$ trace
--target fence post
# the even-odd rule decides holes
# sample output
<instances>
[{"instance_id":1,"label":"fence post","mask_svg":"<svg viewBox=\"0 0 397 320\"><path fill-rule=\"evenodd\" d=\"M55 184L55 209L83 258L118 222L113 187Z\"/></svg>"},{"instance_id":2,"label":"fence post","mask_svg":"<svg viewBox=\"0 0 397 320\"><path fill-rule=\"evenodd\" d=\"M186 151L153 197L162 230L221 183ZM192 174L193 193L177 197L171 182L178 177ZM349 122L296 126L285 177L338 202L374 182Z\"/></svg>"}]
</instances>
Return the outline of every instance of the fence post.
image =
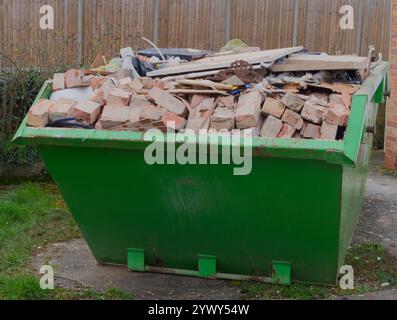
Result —
<instances>
[{"instance_id":1,"label":"fence post","mask_svg":"<svg viewBox=\"0 0 397 320\"><path fill-rule=\"evenodd\" d=\"M77 50L78 48L77 57L77 62L80 67L82 65L83 51L83 0L78 0L78 4L77 21Z\"/></svg>"},{"instance_id":2,"label":"fence post","mask_svg":"<svg viewBox=\"0 0 397 320\"><path fill-rule=\"evenodd\" d=\"M226 22L225 39L225 43L228 43L231 39L230 40L231 34L231 0L226 0Z\"/></svg>"},{"instance_id":3,"label":"fence post","mask_svg":"<svg viewBox=\"0 0 397 320\"><path fill-rule=\"evenodd\" d=\"M159 8L159 4L158 0L154 0L154 13L153 34L153 40L154 44L158 45L158 30Z\"/></svg>"},{"instance_id":4,"label":"fence post","mask_svg":"<svg viewBox=\"0 0 397 320\"><path fill-rule=\"evenodd\" d=\"M299 10L300 5L299 0L294 0L294 16L293 33L292 46L295 47L297 46L298 31L299 25Z\"/></svg>"}]
</instances>

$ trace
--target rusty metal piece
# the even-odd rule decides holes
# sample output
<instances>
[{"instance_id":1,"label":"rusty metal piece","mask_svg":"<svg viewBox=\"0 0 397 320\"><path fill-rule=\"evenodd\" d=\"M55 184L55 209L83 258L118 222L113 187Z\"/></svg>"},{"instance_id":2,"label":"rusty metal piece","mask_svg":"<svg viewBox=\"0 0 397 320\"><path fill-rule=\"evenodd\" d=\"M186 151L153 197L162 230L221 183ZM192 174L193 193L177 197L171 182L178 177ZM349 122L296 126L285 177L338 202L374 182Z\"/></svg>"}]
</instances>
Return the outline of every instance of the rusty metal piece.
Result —
<instances>
[{"instance_id":1,"label":"rusty metal piece","mask_svg":"<svg viewBox=\"0 0 397 320\"><path fill-rule=\"evenodd\" d=\"M222 70L215 75L207 78L209 80L221 82L233 76L237 76L239 79L245 83L250 83L257 82L261 81L261 77L259 75L254 69L252 65L246 61L242 60L239 60L232 63L228 69Z\"/></svg>"}]
</instances>

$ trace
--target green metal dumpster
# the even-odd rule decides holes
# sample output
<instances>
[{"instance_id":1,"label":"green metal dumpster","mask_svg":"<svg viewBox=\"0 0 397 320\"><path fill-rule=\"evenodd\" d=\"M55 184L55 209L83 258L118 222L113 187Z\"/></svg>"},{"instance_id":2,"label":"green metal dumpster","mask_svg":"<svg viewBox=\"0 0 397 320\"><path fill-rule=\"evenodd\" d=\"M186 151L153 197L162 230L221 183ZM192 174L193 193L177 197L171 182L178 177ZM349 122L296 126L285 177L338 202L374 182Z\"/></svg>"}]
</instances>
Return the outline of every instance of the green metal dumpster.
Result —
<instances>
[{"instance_id":1,"label":"green metal dumpster","mask_svg":"<svg viewBox=\"0 0 397 320\"><path fill-rule=\"evenodd\" d=\"M353 98L351 115L344 141L327 141L254 138L252 174L245 176L233 176L231 165L146 165L143 154L149 142L143 140L142 133L47 128L41 129L26 127L26 119L16 133L15 141L20 144L34 145L40 154L98 262L102 264L126 265L133 271L159 272L215 278L269 281L288 284L292 281L335 285L357 222L362 204L368 165L378 104L383 102L388 83L388 63L383 63L374 70ZM51 86L46 82L36 101L51 96Z\"/></svg>"}]
</instances>

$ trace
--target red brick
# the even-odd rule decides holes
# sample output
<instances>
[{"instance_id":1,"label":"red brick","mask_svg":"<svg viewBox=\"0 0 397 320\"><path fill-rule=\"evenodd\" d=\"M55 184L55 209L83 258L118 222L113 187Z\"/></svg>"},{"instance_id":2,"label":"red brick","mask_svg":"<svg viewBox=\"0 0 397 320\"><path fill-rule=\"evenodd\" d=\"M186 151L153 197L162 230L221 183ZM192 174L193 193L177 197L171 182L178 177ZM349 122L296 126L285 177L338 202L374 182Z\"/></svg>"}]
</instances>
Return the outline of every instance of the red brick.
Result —
<instances>
[{"instance_id":1,"label":"red brick","mask_svg":"<svg viewBox=\"0 0 397 320\"><path fill-rule=\"evenodd\" d=\"M266 115L271 115L275 117L280 118L282 117L286 109L286 107L278 100L268 97L265 101L265 102L262 108L262 113Z\"/></svg>"},{"instance_id":2,"label":"red brick","mask_svg":"<svg viewBox=\"0 0 397 320\"><path fill-rule=\"evenodd\" d=\"M288 109L287 109L284 114L282 118L282 121L294 127L295 129L300 130L302 129L304 122L302 116L297 113Z\"/></svg>"},{"instance_id":3,"label":"red brick","mask_svg":"<svg viewBox=\"0 0 397 320\"><path fill-rule=\"evenodd\" d=\"M61 98L53 104L50 110L49 115L49 121L54 122L63 118L71 117L73 114L73 109L77 104L78 103L74 100L65 99Z\"/></svg>"},{"instance_id":4,"label":"red brick","mask_svg":"<svg viewBox=\"0 0 397 320\"><path fill-rule=\"evenodd\" d=\"M174 114L166 111L163 115L162 120L161 120L165 127L178 131L185 128L186 124L186 119L185 119Z\"/></svg>"},{"instance_id":5,"label":"red brick","mask_svg":"<svg viewBox=\"0 0 397 320\"><path fill-rule=\"evenodd\" d=\"M349 117L349 111L345 106L340 104L330 103L330 106L328 111L327 111L325 119L327 123L345 127L347 125Z\"/></svg>"},{"instance_id":6,"label":"red brick","mask_svg":"<svg viewBox=\"0 0 397 320\"><path fill-rule=\"evenodd\" d=\"M325 122L323 122L321 129L321 135L320 139L325 140L335 140L337 136L338 128L338 126L337 125L329 124Z\"/></svg>"},{"instance_id":7,"label":"red brick","mask_svg":"<svg viewBox=\"0 0 397 320\"><path fill-rule=\"evenodd\" d=\"M278 138L292 138L296 132L296 128L286 123L285 123L282 128L278 136Z\"/></svg>"},{"instance_id":8,"label":"red brick","mask_svg":"<svg viewBox=\"0 0 397 320\"><path fill-rule=\"evenodd\" d=\"M168 92L155 87L149 92L149 97L160 107L171 113L173 113L179 117L186 118L187 118L189 112L185 104L179 99L168 93Z\"/></svg>"},{"instance_id":9,"label":"red brick","mask_svg":"<svg viewBox=\"0 0 397 320\"><path fill-rule=\"evenodd\" d=\"M276 138L279 134L281 131L283 127L283 122L279 119L273 116L268 116L263 125L260 132L260 136L267 138Z\"/></svg>"},{"instance_id":10,"label":"red brick","mask_svg":"<svg viewBox=\"0 0 397 320\"><path fill-rule=\"evenodd\" d=\"M262 94L258 91L253 91L246 94L242 94L239 99L236 112L236 125L237 129L247 129L259 126L261 108L262 100Z\"/></svg>"},{"instance_id":11,"label":"red brick","mask_svg":"<svg viewBox=\"0 0 397 320\"><path fill-rule=\"evenodd\" d=\"M108 96L106 100L107 100L107 104L112 105L123 106L127 106L130 104L131 96L132 98L132 93L122 89L117 88L110 91Z\"/></svg>"},{"instance_id":12,"label":"red brick","mask_svg":"<svg viewBox=\"0 0 397 320\"><path fill-rule=\"evenodd\" d=\"M35 105L31 107L28 114L27 122L27 126L38 127L42 128L47 126L49 122L49 112L53 104L51 101L45 99L40 101Z\"/></svg>"},{"instance_id":13,"label":"red brick","mask_svg":"<svg viewBox=\"0 0 397 320\"><path fill-rule=\"evenodd\" d=\"M320 139L321 137L321 128L320 126L309 123L306 126L303 134L304 138L311 139Z\"/></svg>"},{"instance_id":14,"label":"red brick","mask_svg":"<svg viewBox=\"0 0 397 320\"><path fill-rule=\"evenodd\" d=\"M64 90L66 86L65 79L65 74L63 73L57 73L55 74L54 74L52 86L54 91Z\"/></svg>"},{"instance_id":15,"label":"red brick","mask_svg":"<svg viewBox=\"0 0 397 320\"><path fill-rule=\"evenodd\" d=\"M325 117L327 110L326 108L319 106L315 105L309 101L308 100L305 104L301 114L304 119L313 123L317 124L321 124Z\"/></svg>"},{"instance_id":16,"label":"red brick","mask_svg":"<svg viewBox=\"0 0 397 320\"><path fill-rule=\"evenodd\" d=\"M69 88L79 87L84 86L82 79L84 77L84 73L82 70L72 69L70 70L69 70L65 73L65 77L66 87Z\"/></svg>"},{"instance_id":17,"label":"red brick","mask_svg":"<svg viewBox=\"0 0 397 320\"><path fill-rule=\"evenodd\" d=\"M97 120L101 112L102 106L98 103L92 101L88 101L86 102L80 103L76 106L74 107L73 112L73 117L74 117L83 121L89 124L94 124Z\"/></svg>"}]
</instances>

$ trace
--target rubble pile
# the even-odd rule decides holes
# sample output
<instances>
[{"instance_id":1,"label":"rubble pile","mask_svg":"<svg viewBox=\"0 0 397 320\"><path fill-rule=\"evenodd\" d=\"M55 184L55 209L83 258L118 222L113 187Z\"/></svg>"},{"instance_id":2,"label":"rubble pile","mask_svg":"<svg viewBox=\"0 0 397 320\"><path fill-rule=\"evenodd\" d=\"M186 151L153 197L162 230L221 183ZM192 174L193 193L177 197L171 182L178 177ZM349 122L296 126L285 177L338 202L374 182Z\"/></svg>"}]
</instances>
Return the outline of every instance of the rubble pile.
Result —
<instances>
[{"instance_id":1,"label":"rubble pile","mask_svg":"<svg viewBox=\"0 0 397 320\"><path fill-rule=\"evenodd\" d=\"M166 132L170 130L182 132L188 129L198 132L203 129L229 134L247 134L268 138L342 140L348 123L353 93L357 91L371 69L371 57L333 56L304 53L302 47L263 51L256 48L237 53L221 52L217 54L179 49L167 50L173 53L181 53L181 56L167 56L163 61L160 54L156 55L156 51L161 49L141 51L136 56L130 50L122 49L121 58L112 59L107 65L105 57L99 55L89 70L69 70L65 73L55 74L52 80L53 94L49 100L42 100L30 109L26 123L32 127L73 128L96 130L143 132L153 128Z\"/></svg>"}]
</instances>

